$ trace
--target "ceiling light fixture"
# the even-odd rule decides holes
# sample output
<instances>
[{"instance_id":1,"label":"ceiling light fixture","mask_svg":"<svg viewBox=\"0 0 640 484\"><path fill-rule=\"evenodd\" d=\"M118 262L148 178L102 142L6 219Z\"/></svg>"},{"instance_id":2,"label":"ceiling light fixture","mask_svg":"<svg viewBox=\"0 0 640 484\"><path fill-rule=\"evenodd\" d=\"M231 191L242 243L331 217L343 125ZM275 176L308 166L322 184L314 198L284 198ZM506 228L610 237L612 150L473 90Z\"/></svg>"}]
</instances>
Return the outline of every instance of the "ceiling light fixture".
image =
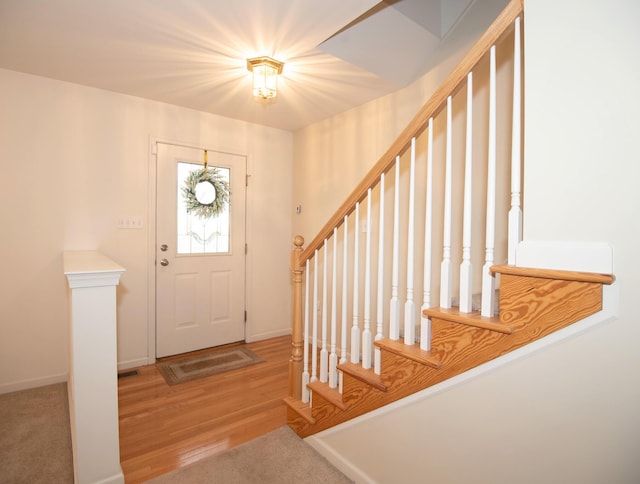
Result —
<instances>
[{"instance_id":1,"label":"ceiling light fixture","mask_svg":"<svg viewBox=\"0 0 640 484\"><path fill-rule=\"evenodd\" d=\"M278 75L282 73L284 63L269 57L264 56L255 58L247 59L247 69L253 73L253 95L265 99L275 98L277 94L277 81Z\"/></svg>"}]
</instances>

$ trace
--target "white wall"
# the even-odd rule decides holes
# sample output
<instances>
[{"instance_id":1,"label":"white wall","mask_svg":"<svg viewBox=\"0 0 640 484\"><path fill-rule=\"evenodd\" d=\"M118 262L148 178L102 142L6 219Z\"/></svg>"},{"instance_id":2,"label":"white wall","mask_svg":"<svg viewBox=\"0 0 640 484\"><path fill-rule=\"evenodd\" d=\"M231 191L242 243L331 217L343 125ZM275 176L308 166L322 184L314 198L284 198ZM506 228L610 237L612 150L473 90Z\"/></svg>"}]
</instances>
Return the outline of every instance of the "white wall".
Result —
<instances>
[{"instance_id":1,"label":"white wall","mask_svg":"<svg viewBox=\"0 0 640 484\"><path fill-rule=\"evenodd\" d=\"M291 184L292 134L286 132L137 98L0 69L0 179L2 235L0 241L4 273L0 286L0 393L66 379L68 307L66 281L62 272L62 250L98 249L127 269L118 288L118 359L121 367L143 364L156 355L149 330L154 324L148 317L154 289L149 283L153 268L149 263L150 225L150 137L155 137L247 155L251 181L248 191L247 237L250 247L247 263L248 341L289 333L290 329L290 287L288 267L291 244ZM143 230L117 229L116 222L118 215L142 215L145 225ZM264 247L270 247L269 257L264 257Z\"/></svg>"},{"instance_id":2,"label":"white wall","mask_svg":"<svg viewBox=\"0 0 640 484\"><path fill-rule=\"evenodd\" d=\"M524 206L525 240L606 242L613 246L616 282L619 293L619 318L593 327L581 333L404 408L373 419L363 419L311 439L328 452L338 452L375 482L526 483L640 483L640 463L636 457L640 444L640 352L640 328L635 317L640 260L636 246L640 235L638 184L640 177L640 158L637 144L640 72L640 32L636 26L640 13L640 4L634 1L581 1L527 0L525 7L525 175Z\"/></svg>"},{"instance_id":3,"label":"white wall","mask_svg":"<svg viewBox=\"0 0 640 484\"><path fill-rule=\"evenodd\" d=\"M445 38L438 53L439 64L421 78L406 88L305 128L297 132L294 139L293 192L293 204L302 206L301 214L294 214L293 228L295 234L303 235L306 241L310 241L347 197L359 182L378 160L408 123L508 2L504 0L476 0L467 13Z\"/></svg>"}]
</instances>

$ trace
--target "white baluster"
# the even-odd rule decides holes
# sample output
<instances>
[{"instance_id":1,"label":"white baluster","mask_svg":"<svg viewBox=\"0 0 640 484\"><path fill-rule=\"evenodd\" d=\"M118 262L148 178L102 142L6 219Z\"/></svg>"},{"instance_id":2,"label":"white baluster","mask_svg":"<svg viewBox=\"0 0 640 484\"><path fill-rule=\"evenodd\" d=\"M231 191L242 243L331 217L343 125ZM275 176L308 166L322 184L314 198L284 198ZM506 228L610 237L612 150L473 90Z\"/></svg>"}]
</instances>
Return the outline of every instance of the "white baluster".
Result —
<instances>
[{"instance_id":1,"label":"white baluster","mask_svg":"<svg viewBox=\"0 0 640 484\"><path fill-rule=\"evenodd\" d=\"M414 285L414 239L415 223L414 219L415 207L415 147L416 141L414 136L411 141L410 179L409 200L408 229L407 262L407 299L405 303L404 336L404 343L412 346L415 342L415 320Z\"/></svg>"},{"instance_id":2,"label":"white baluster","mask_svg":"<svg viewBox=\"0 0 640 484\"><path fill-rule=\"evenodd\" d=\"M328 354L327 343L328 321L328 313L327 308L328 304L327 299L327 277L328 255L328 242L325 238L324 243L323 274L322 310L322 334L321 341L320 364L320 381L325 384L328 380Z\"/></svg>"},{"instance_id":3,"label":"white baluster","mask_svg":"<svg viewBox=\"0 0 640 484\"><path fill-rule=\"evenodd\" d=\"M378 282L377 305L377 321L375 341L383 339L383 326L384 270L384 239L385 211L385 174L382 173L380 179L380 190L379 235L378 258ZM381 351L379 347L375 347L374 360L374 372L379 375L381 372Z\"/></svg>"},{"instance_id":4,"label":"white baluster","mask_svg":"<svg viewBox=\"0 0 640 484\"><path fill-rule=\"evenodd\" d=\"M423 282L423 302L421 314L420 343L420 348L428 352L431 348L431 320L422 313L431 306L431 276L432 254L432 244L433 222L432 218L433 208L433 118L430 118L428 123L428 141L427 164L426 194L425 209L424 259Z\"/></svg>"},{"instance_id":5,"label":"white baluster","mask_svg":"<svg viewBox=\"0 0 640 484\"><path fill-rule=\"evenodd\" d=\"M463 247L462 260L460 268L460 296L459 309L461 312L468 313L472 311L472 274L471 251L472 207L472 125L473 79L473 74L470 72L467 79L467 97L466 130L465 165L464 192L463 213Z\"/></svg>"},{"instance_id":6,"label":"white baluster","mask_svg":"<svg viewBox=\"0 0 640 484\"><path fill-rule=\"evenodd\" d=\"M359 201L355 208L355 223L354 254L354 268L353 291L353 310L352 314L353 322L351 333L351 362L357 364L360 359L360 341L359 312L359 225L360 221L359 214Z\"/></svg>"},{"instance_id":7,"label":"white baluster","mask_svg":"<svg viewBox=\"0 0 640 484\"><path fill-rule=\"evenodd\" d=\"M394 207L393 243L392 270L392 286L390 306L390 319L389 338L392 340L398 340L400 337L400 311L399 288L399 206L400 184L400 155L396 156L395 169Z\"/></svg>"},{"instance_id":8,"label":"white baluster","mask_svg":"<svg viewBox=\"0 0 640 484\"><path fill-rule=\"evenodd\" d=\"M344 219L343 262L342 289L342 306L341 329L341 353L340 364L343 364L347 362L347 329L348 325L347 318L348 279L348 216L345 215ZM339 372L339 392L342 393L343 389L343 372Z\"/></svg>"},{"instance_id":9,"label":"white baluster","mask_svg":"<svg viewBox=\"0 0 640 484\"><path fill-rule=\"evenodd\" d=\"M452 276L451 252L452 212L452 105L452 99L450 95L447 100L446 141L445 168L444 218L443 223L443 259L441 263L440 307L445 308L451 308Z\"/></svg>"},{"instance_id":10,"label":"white baluster","mask_svg":"<svg viewBox=\"0 0 640 484\"><path fill-rule=\"evenodd\" d=\"M371 189L369 187L367 197L366 245L365 258L365 279L364 302L364 327L362 335L363 342L362 345L362 367L365 369L370 369L372 365L372 335L370 325L371 319L371 228Z\"/></svg>"},{"instance_id":11,"label":"white baluster","mask_svg":"<svg viewBox=\"0 0 640 484\"><path fill-rule=\"evenodd\" d=\"M489 134L488 147L487 190L486 229L486 234L485 263L483 267L482 305L481 310L481 315L487 317L493 316L494 312L494 297L495 279L490 272L490 268L494 262L495 226L496 180L496 70L495 45L490 48L490 75L489 98Z\"/></svg>"},{"instance_id":12,"label":"white baluster","mask_svg":"<svg viewBox=\"0 0 640 484\"><path fill-rule=\"evenodd\" d=\"M318 314L319 310L318 289L318 264L319 254L317 248L314 252L314 289L313 293L314 297L313 305L312 328L312 351L311 362L312 368L310 381L313 382L317 381L317 352L318 330Z\"/></svg>"},{"instance_id":13,"label":"white baluster","mask_svg":"<svg viewBox=\"0 0 640 484\"><path fill-rule=\"evenodd\" d=\"M337 355L336 351L337 337L337 234L338 230L334 227L333 236L333 256L332 279L332 290L331 313L331 336L330 345L329 368L329 388L337 388Z\"/></svg>"},{"instance_id":14,"label":"white baluster","mask_svg":"<svg viewBox=\"0 0 640 484\"><path fill-rule=\"evenodd\" d=\"M310 380L309 369L309 312L311 308L309 306L309 296L310 262L308 259L305 266L305 298L304 309L305 313L304 318L303 341L303 362L302 385L302 403L309 403L310 397L310 392L307 386Z\"/></svg>"},{"instance_id":15,"label":"white baluster","mask_svg":"<svg viewBox=\"0 0 640 484\"><path fill-rule=\"evenodd\" d=\"M513 97L512 140L511 167L511 208L509 213L508 262L509 265L516 265L515 254L517 245L522 241L522 221L521 198L521 55L520 32L520 16L515 20L514 35L514 54Z\"/></svg>"}]
</instances>

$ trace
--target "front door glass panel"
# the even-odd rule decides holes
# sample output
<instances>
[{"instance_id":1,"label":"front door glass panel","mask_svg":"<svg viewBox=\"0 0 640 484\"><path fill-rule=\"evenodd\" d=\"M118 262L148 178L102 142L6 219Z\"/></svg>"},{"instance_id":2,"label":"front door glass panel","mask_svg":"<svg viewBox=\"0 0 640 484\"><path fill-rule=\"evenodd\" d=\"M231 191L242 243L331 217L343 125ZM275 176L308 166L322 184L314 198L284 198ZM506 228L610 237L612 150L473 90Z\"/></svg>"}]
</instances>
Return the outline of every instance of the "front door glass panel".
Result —
<instances>
[{"instance_id":1,"label":"front door glass panel","mask_svg":"<svg viewBox=\"0 0 640 484\"><path fill-rule=\"evenodd\" d=\"M224 208L219 214L206 216L206 206L214 202L219 195L209 182L189 183L189 179L193 180L194 173L203 170L203 165L184 162L177 162L177 255L204 254L224 254L230 252L230 214L231 196L228 197L228 202L224 204ZM219 179L225 181L230 187L230 168L210 166L208 168L217 170ZM190 188L193 194L190 200L185 193L185 187ZM194 200L201 204L193 208Z\"/></svg>"}]
</instances>

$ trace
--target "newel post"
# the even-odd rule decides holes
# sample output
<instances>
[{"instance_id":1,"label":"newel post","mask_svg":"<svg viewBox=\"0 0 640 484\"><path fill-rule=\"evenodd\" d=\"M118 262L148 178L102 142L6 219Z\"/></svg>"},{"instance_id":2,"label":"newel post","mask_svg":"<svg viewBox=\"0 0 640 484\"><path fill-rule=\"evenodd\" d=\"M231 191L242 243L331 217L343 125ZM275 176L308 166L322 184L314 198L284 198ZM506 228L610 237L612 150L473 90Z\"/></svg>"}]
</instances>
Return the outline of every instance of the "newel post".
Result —
<instances>
[{"instance_id":1,"label":"newel post","mask_svg":"<svg viewBox=\"0 0 640 484\"><path fill-rule=\"evenodd\" d=\"M295 247L291 253L291 259L290 268L292 273L293 291L292 334L292 347L291 358L289 362L289 396L299 400L302 396L303 349L303 329L302 306L302 284L304 272L304 268L301 263L300 258L303 251L304 238L299 235L295 237L293 242Z\"/></svg>"}]
</instances>

